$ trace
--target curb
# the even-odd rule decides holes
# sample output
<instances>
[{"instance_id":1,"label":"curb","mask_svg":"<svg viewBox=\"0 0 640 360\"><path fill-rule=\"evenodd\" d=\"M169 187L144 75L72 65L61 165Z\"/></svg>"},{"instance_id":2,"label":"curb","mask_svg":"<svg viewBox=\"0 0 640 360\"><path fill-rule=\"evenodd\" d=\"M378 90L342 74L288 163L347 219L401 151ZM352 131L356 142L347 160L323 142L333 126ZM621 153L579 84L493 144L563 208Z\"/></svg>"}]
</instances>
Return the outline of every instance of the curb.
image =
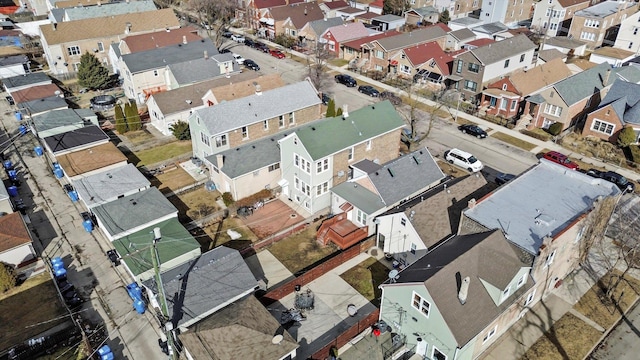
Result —
<instances>
[{"instance_id":1,"label":"curb","mask_svg":"<svg viewBox=\"0 0 640 360\"><path fill-rule=\"evenodd\" d=\"M608 336L623 320L625 316L637 307L640 303L640 295L638 295L633 303L620 317L610 328L605 331L598 341L583 358L584 360L591 359L593 354L600 346Z\"/></svg>"}]
</instances>

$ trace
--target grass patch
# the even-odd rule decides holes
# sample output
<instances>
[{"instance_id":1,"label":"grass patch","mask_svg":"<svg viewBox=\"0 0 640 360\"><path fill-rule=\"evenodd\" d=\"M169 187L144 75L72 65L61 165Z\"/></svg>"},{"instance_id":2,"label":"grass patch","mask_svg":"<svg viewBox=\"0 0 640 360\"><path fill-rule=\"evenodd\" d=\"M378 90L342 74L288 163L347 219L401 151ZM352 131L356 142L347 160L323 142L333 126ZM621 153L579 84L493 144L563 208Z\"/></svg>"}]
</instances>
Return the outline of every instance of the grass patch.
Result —
<instances>
[{"instance_id":1,"label":"grass patch","mask_svg":"<svg viewBox=\"0 0 640 360\"><path fill-rule=\"evenodd\" d=\"M172 191L176 191L184 187L195 183L196 181L191 175L182 168L178 166L166 169L162 174L158 174L150 179L151 185L156 187L163 193L167 193Z\"/></svg>"},{"instance_id":2,"label":"grass patch","mask_svg":"<svg viewBox=\"0 0 640 360\"><path fill-rule=\"evenodd\" d=\"M321 223L316 221L304 230L275 243L268 248L271 253L291 272L294 274L328 256L337 250L334 245L330 244L326 246L322 246L316 239L316 229Z\"/></svg>"},{"instance_id":3,"label":"grass patch","mask_svg":"<svg viewBox=\"0 0 640 360\"><path fill-rule=\"evenodd\" d=\"M553 360L582 359L586 356L593 346L600 338L602 334L594 328L572 314L567 313L553 325L553 327L538 340L521 358L521 360Z\"/></svg>"},{"instance_id":4,"label":"grass patch","mask_svg":"<svg viewBox=\"0 0 640 360\"><path fill-rule=\"evenodd\" d=\"M369 258L364 261L340 275L339 276L377 307L380 307L380 299L383 292L377 287L388 279L389 269L374 258Z\"/></svg>"},{"instance_id":5,"label":"grass patch","mask_svg":"<svg viewBox=\"0 0 640 360\"><path fill-rule=\"evenodd\" d=\"M155 140L155 138L152 134L145 130L140 130L136 131L132 131L128 132L123 135L122 136L126 137L130 142L136 145L143 143L148 141Z\"/></svg>"},{"instance_id":6,"label":"grass patch","mask_svg":"<svg viewBox=\"0 0 640 360\"><path fill-rule=\"evenodd\" d=\"M460 177L465 176L469 174L468 172L462 169L443 160L437 162L438 165L445 175L447 175L455 177Z\"/></svg>"},{"instance_id":7,"label":"grass patch","mask_svg":"<svg viewBox=\"0 0 640 360\"><path fill-rule=\"evenodd\" d=\"M337 59L332 59L328 61L329 63L330 64L337 67L341 67L348 64L349 62L349 61L345 59L335 58Z\"/></svg>"},{"instance_id":8,"label":"grass patch","mask_svg":"<svg viewBox=\"0 0 640 360\"><path fill-rule=\"evenodd\" d=\"M207 191L203 185L195 189L185 192L178 195L169 197L168 199L178 210L178 219L184 223L201 219L221 209L216 205L216 200L221 194L217 191Z\"/></svg>"},{"instance_id":9,"label":"grass patch","mask_svg":"<svg viewBox=\"0 0 640 360\"><path fill-rule=\"evenodd\" d=\"M203 248L208 250L216 247L222 245L239 250L246 248L258 240L258 237L239 219L235 217L230 217L218 222L212 223L204 227L203 237L197 237L198 240ZM240 238L233 241L226 231L230 229L241 234Z\"/></svg>"},{"instance_id":10,"label":"grass patch","mask_svg":"<svg viewBox=\"0 0 640 360\"><path fill-rule=\"evenodd\" d=\"M606 329L610 327L620 318L621 314L629 308L638 296L638 289L640 289L640 281L627 274L621 281L609 298L602 289L607 288L620 277L621 273L615 269L614 272L603 276L576 304L574 308L578 311ZM615 299L618 303L617 306L611 299Z\"/></svg>"},{"instance_id":11,"label":"grass patch","mask_svg":"<svg viewBox=\"0 0 640 360\"><path fill-rule=\"evenodd\" d=\"M535 149L536 145L501 132L496 132L490 136L509 144L528 151Z\"/></svg>"},{"instance_id":12,"label":"grass patch","mask_svg":"<svg viewBox=\"0 0 640 360\"><path fill-rule=\"evenodd\" d=\"M159 146L153 148L135 152L129 155L128 156L130 162L137 166L147 166L166 161L179 156L185 155L192 152L192 145L191 141L175 141L170 143Z\"/></svg>"},{"instance_id":13,"label":"grass patch","mask_svg":"<svg viewBox=\"0 0 640 360\"><path fill-rule=\"evenodd\" d=\"M58 298L55 286L46 272L28 280L19 287L8 292L0 302L0 349L4 349L27 340L69 319L61 316L68 314ZM61 319L48 322L42 322L54 319L61 317Z\"/></svg>"}]
</instances>

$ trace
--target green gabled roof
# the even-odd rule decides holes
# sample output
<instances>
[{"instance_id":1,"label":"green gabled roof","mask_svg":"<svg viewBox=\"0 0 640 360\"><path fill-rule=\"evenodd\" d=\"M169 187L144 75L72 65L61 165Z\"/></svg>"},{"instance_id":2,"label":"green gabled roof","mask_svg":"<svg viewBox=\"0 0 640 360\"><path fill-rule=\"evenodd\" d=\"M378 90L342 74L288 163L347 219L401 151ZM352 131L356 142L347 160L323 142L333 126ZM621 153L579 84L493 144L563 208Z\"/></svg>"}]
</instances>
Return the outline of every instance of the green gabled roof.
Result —
<instances>
[{"instance_id":1,"label":"green gabled roof","mask_svg":"<svg viewBox=\"0 0 640 360\"><path fill-rule=\"evenodd\" d=\"M158 226L161 231L162 239L157 243L160 263L164 263L190 252L200 247L199 243L192 236L176 218L173 218L160 223L146 228L137 232L113 241L115 248L134 276L136 276L153 269L153 265L151 255L153 239L153 229Z\"/></svg>"},{"instance_id":2,"label":"green gabled roof","mask_svg":"<svg viewBox=\"0 0 640 360\"><path fill-rule=\"evenodd\" d=\"M567 105L571 106L586 98L591 96L595 93L600 91L606 86L612 84L616 77L614 74L609 74L609 78L606 85L602 84L607 78L607 70L611 70L611 65L607 63L603 63L594 67L571 76L554 84L555 89L564 100Z\"/></svg>"},{"instance_id":3,"label":"green gabled roof","mask_svg":"<svg viewBox=\"0 0 640 360\"><path fill-rule=\"evenodd\" d=\"M317 160L386 133L404 127L404 122L389 100L381 102L350 112L348 117L341 116L322 120L299 128L295 132L309 154L313 159Z\"/></svg>"}]
</instances>

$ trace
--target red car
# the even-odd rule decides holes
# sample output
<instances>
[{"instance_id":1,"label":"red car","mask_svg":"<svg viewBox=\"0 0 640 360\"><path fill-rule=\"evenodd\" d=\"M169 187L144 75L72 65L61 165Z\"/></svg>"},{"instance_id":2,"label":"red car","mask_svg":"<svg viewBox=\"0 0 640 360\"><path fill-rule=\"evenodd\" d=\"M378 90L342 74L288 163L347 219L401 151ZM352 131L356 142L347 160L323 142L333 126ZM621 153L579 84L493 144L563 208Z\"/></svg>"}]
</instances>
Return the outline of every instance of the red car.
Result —
<instances>
[{"instance_id":1,"label":"red car","mask_svg":"<svg viewBox=\"0 0 640 360\"><path fill-rule=\"evenodd\" d=\"M543 155L543 158L547 160L551 161L566 167L572 170L578 170L579 168L578 164L577 164L573 162L565 155L555 151L549 151Z\"/></svg>"},{"instance_id":2,"label":"red car","mask_svg":"<svg viewBox=\"0 0 640 360\"><path fill-rule=\"evenodd\" d=\"M279 59L283 59L285 58L285 54L279 50L270 50L269 52L271 56L275 57Z\"/></svg>"}]
</instances>

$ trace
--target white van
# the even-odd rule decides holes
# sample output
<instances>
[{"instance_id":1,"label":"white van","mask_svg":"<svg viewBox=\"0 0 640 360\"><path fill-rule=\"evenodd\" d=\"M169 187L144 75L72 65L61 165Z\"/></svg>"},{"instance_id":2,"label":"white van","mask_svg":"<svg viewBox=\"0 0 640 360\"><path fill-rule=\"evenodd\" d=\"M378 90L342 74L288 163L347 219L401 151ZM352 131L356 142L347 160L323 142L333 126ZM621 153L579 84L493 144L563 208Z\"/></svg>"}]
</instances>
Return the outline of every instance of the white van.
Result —
<instances>
[{"instance_id":1,"label":"white van","mask_svg":"<svg viewBox=\"0 0 640 360\"><path fill-rule=\"evenodd\" d=\"M450 150L445 153L445 160L450 163L465 169L471 172L477 172L483 169L483 164L471 154L461 150L455 148Z\"/></svg>"}]
</instances>

